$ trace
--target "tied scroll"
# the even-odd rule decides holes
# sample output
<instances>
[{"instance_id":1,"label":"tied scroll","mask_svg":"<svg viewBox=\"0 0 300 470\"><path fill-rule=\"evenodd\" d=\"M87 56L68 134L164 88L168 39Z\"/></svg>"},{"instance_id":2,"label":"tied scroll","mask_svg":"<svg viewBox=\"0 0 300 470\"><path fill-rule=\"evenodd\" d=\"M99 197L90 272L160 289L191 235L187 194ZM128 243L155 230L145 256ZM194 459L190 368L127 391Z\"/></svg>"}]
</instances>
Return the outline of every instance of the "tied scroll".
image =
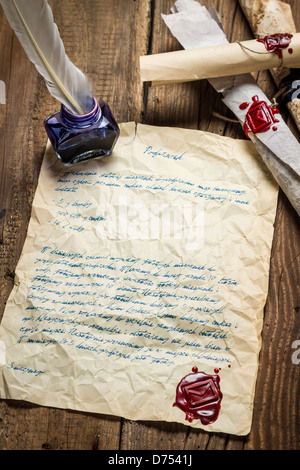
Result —
<instances>
[{"instance_id":1,"label":"tied scroll","mask_svg":"<svg viewBox=\"0 0 300 470\"><path fill-rule=\"evenodd\" d=\"M278 187L250 141L233 139L195 130L164 128L128 123L121 125L121 136L111 156L72 167L63 167L48 145L41 171L24 248L16 270L15 286L8 300L0 328L0 397L6 399L25 400L39 405L115 415L134 420L157 420L181 423L210 431L244 435L250 431L264 308L268 283L269 262Z\"/></svg>"},{"instance_id":2,"label":"tied scroll","mask_svg":"<svg viewBox=\"0 0 300 470\"><path fill-rule=\"evenodd\" d=\"M260 38L265 37L271 34L280 33L290 33L295 34L296 30L290 5L279 0L239 0L240 5L250 25L255 37ZM282 95L287 106L299 130L300 130L300 72L299 68L295 69L281 66L270 70L275 82L279 89L278 96Z\"/></svg>"},{"instance_id":3,"label":"tied scroll","mask_svg":"<svg viewBox=\"0 0 300 470\"><path fill-rule=\"evenodd\" d=\"M174 54L179 54L186 57L188 62L195 52L198 57L207 58L211 72L215 70L208 81L222 97L223 102L234 113L247 135L255 145L263 160L299 215L300 211L300 144L280 115L279 110L275 108L259 87L250 73L244 73L240 66L247 64L246 54L252 51L244 44L228 44L218 14L212 7L209 11L194 0L177 0L171 10L171 14L162 16L167 26L185 50L175 51L175 53L164 53L164 57ZM281 34L275 41L275 46L272 38L270 43L266 42L267 38L255 42L265 48L265 54L272 54L277 61L282 61L285 54L294 53L293 49L289 47L294 36L288 33L282 42ZM182 70L182 64L171 66L172 61L168 64L166 59L162 67L164 83L178 82L178 67ZM236 57L226 56L225 62L223 57L221 62L222 66L218 69L219 64L216 55L213 51L227 51L240 46L242 48L245 61L241 60L236 63ZM151 72L151 66L161 54L157 54L153 56L141 57L141 69L147 62L147 80L158 78L156 65ZM233 64L237 75L228 76L228 70L232 71ZM202 78L208 73L207 67L203 67L204 71ZM193 71L199 67L199 63L193 66ZM187 76L184 70L184 75L186 80ZM199 76L195 74L193 80ZM219 75L225 72L225 76ZM211 54L206 53L211 50ZM299 60L299 50L297 56ZM254 55L259 56L258 52Z\"/></svg>"},{"instance_id":4,"label":"tied scroll","mask_svg":"<svg viewBox=\"0 0 300 470\"><path fill-rule=\"evenodd\" d=\"M183 50L140 56L140 62L141 78L143 82L147 82L151 86L165 85L178 82L185 82L211 78L226 77L240 74L244 74L277 67L284 65L285 67L296 68L300 68L300 32L292 35L288 43L288 47L284 47L281 51L280 55L267 50L264 44L256 40L251 40L232 43L218 44Z\"/></svg>"}]
</instances>

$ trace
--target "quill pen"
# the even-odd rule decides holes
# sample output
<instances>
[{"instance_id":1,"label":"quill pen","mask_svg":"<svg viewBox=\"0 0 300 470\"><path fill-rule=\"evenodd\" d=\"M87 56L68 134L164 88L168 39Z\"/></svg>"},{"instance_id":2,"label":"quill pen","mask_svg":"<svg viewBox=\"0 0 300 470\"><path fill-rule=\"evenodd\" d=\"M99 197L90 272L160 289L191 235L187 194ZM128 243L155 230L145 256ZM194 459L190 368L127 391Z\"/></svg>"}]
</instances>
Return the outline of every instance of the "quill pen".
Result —
<instances>
[{"instance_id":1,"label":"quill pen","mask_svg":"<svg viewBox=\"0 0 300 470\"><path fill-rule=\"evenodd\" d=\"M0 0L4 12L10 25L15 32L28 57L33 63L40 74L44 77L49 92L57 99L71 112L77 114L84 114L89 112L93 107L93 99L92 88L87 78L70 60L66 54L64 46L57 27L54 21L52 11L46 0Z\"/></svg>"}]
</instances>

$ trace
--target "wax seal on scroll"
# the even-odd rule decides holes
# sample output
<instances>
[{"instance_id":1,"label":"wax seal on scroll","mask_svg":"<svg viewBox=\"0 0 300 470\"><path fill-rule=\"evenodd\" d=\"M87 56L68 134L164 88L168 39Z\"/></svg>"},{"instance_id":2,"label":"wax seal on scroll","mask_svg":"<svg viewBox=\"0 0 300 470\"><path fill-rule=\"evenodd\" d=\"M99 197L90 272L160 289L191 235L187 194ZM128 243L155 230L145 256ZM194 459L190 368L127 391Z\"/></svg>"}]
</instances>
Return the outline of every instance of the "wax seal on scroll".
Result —
<instances>
[{"instance_id":1,"label":"wax seal on scroll","mask_svg":"<svg viewBox=\"0 0 300 470\"><path fill-rule=\"evenodd\" d=\"M178 407L186 413L186 420L191 422L195 419L200 419L202 424L206 425L215 422L219 414L222 397L219 383L221 378L217 375L209 375L198 371L197 367L192 368L193 373L187 375L178 384L176 392L176 400L172 405Z\"/></svg>"},{"instance_id":2,"label":"wax seal on scroll","mask_svg":"<svg viewBox=\"0 0 300 470\"><path fill-rule=\"evenodd\" d=\"M290 43L293 36L292 34L286 33L275 33L277 34L273 34L257 39L258 42L262 42L264 44L267 51L276 53L281 60L282 56L282 49L288 47ZM288 52L291 53L293 52L292 49L288 49Z\"/></svg>"},{"instance_id":3,"label":"wax seal on scroll","mask_svg":"<svg viewBox=\"0 0 300 470\"><path fill-rule=\"evenodd\" d=\"M279 114L279 110L275 107L271 107L264 101L260 101L257 95L251 97L253 102L248 110L245 117L244 130L247 137L249 137L249 132L258 133L265 132L271 128L271 126L274 131L278 129L274 124L280 121L275 118L275 114ZM241 103L240 109L245 109L250 105L247 103Z\"/></svg>"}]
</instances>

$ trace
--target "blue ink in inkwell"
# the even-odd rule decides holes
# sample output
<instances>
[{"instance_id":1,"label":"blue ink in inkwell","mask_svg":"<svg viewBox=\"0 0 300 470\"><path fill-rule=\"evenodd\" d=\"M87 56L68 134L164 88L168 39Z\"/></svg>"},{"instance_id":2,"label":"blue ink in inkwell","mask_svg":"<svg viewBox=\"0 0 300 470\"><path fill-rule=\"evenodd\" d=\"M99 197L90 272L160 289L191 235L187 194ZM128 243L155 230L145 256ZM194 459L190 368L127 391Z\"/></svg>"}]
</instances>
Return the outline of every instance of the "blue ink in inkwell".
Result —
<instances>
[{"instance_id":1,"label":"blue ink in inkwell","mask_svg":"<svg viewBox=\"0 0 300 470\"><path fill-rule=\"evenodd\" d=\"M56 154L63 164L68 165L72 165L86 161L95 158L107 156L111 153L119 136L119 128L107 104L103 102L99 102L94 98L93 108L88 114L73 114L62 104L61 110L47 117L44 122L45 128L51 143Z\"/></svg>"}]
</instances>

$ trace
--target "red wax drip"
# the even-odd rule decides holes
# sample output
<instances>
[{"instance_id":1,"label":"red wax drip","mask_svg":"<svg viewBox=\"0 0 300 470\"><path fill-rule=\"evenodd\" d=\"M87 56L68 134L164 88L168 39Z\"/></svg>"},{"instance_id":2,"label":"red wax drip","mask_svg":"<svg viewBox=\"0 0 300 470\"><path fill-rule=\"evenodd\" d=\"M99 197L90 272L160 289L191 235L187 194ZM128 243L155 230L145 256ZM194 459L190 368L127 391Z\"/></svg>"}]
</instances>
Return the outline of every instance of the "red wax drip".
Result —
<instances>
[{"instance_id":1,"label":"red wax drip","mask_svg":"<svg viewBox=\"0 0 300 470\"><path fill-rule=\"evenodd\" d=\"M244 130L247 137L249 137L249 132L258 133L264 132L268 130L272 127L274 123L279 122L280 121L273 116L280 112L276 107L271 107L264 101L259 101L258 96L256 95L252 97L253 103L249 109L245 117Z\"/></svg>"},{"instance_id":2,"label":"red wax drip","mask_svg":"<svg viewBox=\"0 0 300 470\"><path fill-rule=\"evenodd\" d=\"M202 424L206 425L215 422L218 417L221 405L222 395L219 384L221 378L217 375L209 375L198 371L197 367L192 368L193 373L187 375L178 384L176 392L176 399L172 406L177 406L186 413L186 420L191 422L195 419L200 419Z\"/></svg>"},{"instance_id":3,"label":"red wax drip","mask_svg":"<svg viewBox=\"0 0 300 470\"><path fill-rule=\"evenodd\" d=\"M288 51L291 55L293 52L293 48L289 48Z\"/></svg>"},{"instance_id":4,"label":"red wax drip","mask_svg":"<svg viewBox=\"0 0 300 470\"><path fill-rule=\"evenodd\" d=\"M239 107L241 110L245 110L249 105L249 103L248 102L244 102L240 104Z\"/></svg>"},{"instance_id":5,"label":"red wax drip","mask_svg":"<svg viewBox=\"0 0 300 470\"><path fill-rule=\"evenodd\" d=\"M292 34L286 33L278 33L276 34L269 35L262 38L256 40L260 42L264 43L266 49L270 52L275 52L281 60L282 56L282 49L288 47L290 43L293 36Z\"/></svg>"}]
</instances>

